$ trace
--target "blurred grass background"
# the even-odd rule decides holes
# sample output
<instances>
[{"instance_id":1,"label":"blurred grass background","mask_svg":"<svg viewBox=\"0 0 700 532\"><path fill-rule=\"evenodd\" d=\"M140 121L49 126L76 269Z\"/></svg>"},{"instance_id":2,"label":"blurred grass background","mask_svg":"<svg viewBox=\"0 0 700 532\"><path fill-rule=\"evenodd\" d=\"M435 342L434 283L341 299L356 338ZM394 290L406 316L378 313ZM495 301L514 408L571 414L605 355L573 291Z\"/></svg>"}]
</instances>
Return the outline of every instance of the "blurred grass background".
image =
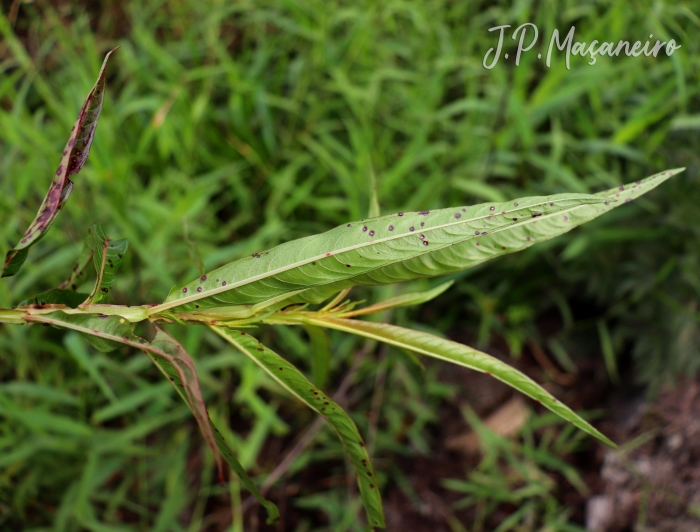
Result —
<instances>
[{"instance_id":1,"label":"blurred grass background","mask_svg":"<svg viewBox=\"0 0 700 532\"><path fill-rule=\"evenodd\" d=\"M700 224L698 176L700 112L697 81L700 13L694 2L518 1L508 8L481 1L403 0L125 1L3 1L0 26L0 236L8 249L32 220L58 161L69 131L107 50L121 45L110 66L105 106L89 160L51 234L33 249L22 273L0 283L0 308L62 282L91 223L101 222L110 236L129 238L130 250L111 298L118 304L161 302L172 285L246 254L367 216L372 173L376 176L381 211L418 210L560 192L591 192L681 165L688 170L647 197L560 238L456 275L457 285L425 309L396 312L392 320L443 334L466 336L481 347L501 342L515 359L535 344L573 376L579 360L604 358L610 377L622 386L644 385L650 393L699 367ZM180 531L256 529L257 511L242 514L238 483L222 489L213 479L211 459L187 411L142 354L125 351L107 355L94 352L79 335L46 329L2 326L0 346L0 528L8 530ZM433 365L423 371L403 354L333 334L332 392L350 371L352 392L346 396L362 433L369 436L386 491L397 487L419 507L397 458L431 454L442 403L455 395L456 385L443 383ZM288 398L258 370L209 333L195 327L173 329L198 362L204 394L215 418L233 429L229 436L252 475L262 482L313 416ZM282 530L360 530L357 501L346 482L341 449L330 430L322 429L270 493L289 517ZM593 67L577 56L568 71L560 52L549 69L530 51L517 67L502 58L494 70L483 69L482 58L496 42L488 27L536 23L543 55L554 27L565 33L575 24L577 41L672 39L683 46L670 57L599 57ZM546 510L534 503L528 529L574 530L553 487L545 482ZM274 348L308 370L308 350L303 330L264 331ZM391 287L354 294L371 300L403 289ZM471 527L448 516L449 530ZM497 498L484 487L476 502ZM423 280L410 289L435 285Z\"/></svg>"}]
</instances>

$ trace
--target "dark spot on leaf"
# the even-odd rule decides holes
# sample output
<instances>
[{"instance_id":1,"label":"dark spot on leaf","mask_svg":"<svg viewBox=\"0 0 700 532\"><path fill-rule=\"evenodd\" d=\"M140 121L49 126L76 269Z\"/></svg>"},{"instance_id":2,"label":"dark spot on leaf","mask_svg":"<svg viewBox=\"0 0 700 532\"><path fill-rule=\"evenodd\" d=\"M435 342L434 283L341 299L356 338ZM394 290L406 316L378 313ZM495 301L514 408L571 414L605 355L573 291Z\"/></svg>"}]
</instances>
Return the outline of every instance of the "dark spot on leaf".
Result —
<instances>
[{"instance_id":1,"label":"dark spot on leaf","mask_svg":"<svg viewBox=\"0 0 700 532\"><path fill-rule=\"evenodd\" d=\"M421 224L421 227L424 227L425 223L423 222L421 222L420 226Z\"/></svg>"},{"instance_id":2,"label":"dark spot on leaf","mask_svg":"<svg viewBox=\"0 0 700 532\"><path fill-rule=\"evenodd\" d=\"M624 185L621 185L619 188L620 191L623 191L625 189Z\"/></svg>"},{"instance_id":3,"label":"dark spot on leaf","mask_svg":"<svg viewBox=\"0 0 700 532\"><path fill-rule=\"evenodd\" d=\"M348 222L347 227L351 227L351 224L349 223Z\"/></svg>"},{"instance_id":4,"label":"dark spot on leaf","mask_svg":"<svg viewBox=\"0 0 700 532\"><path fill-rule=\"evenodd\" d=\"M425 238L424 234L419 234L419 238L420 240L424 240Z\"/></svg>"},{"instance_id":5,"label":"dark spot on leaf","mask_svg":"<svg viewBox=\"0 0 700 532\"><path fill-rule=\"evenodd\" d=\"M186 293L188 292L188 288L186 287L185 286L182 290L182 293Z\"/></svg>"},{"instance_id":6,"label":"dark spot on leaf","mask_svg":"<svg viewBox=\"0 0 700 532\"><path fill-rule=\"evenodd\" d=\"M257 348L257 351L262 352L264 351L264 348Z\"/></svg>"},{"instance_id":7,"label":"dark spot on leaf","mask_svg":"<svg viewBox=\"0 0 700 532\"><path fill-rule=\"evenodd\" d=\"M206 281L207 277L208 276L204 275L200 277L200 282L202 282Z\"/></svg>"},{"instance_id":8,"label":"dark spot on leaf","mask_svg":"<svg viewBox=\"0 0 700 532\"><path fill-rule=\"evenodd\" d=\"M369 236L372 237L376 234L375 233L374 230L370 230L369 232Z\"/></svg>"},{"instance_id":9,"label":"dark spot on leaf","mask_svg":"<svg viewBox=\"0 0 700 532\"><path fill-rule=\"evenodd\" d=\"M540 212L535 212L533 213L532 213L531 217L533 218L541 216L543 214Z\"/></svg>"},{"instance_id":10,"label":"dark spot on leaf","mask_svg":"<svg viewBox=\"0 0 700 532\"><path fill-rule=\"evenodd\" d=\"M424 211L419 211L418 214L423 215L425 216L430 214L430 211L428 210L422 210Z\"/></svg>"},{"instance_id":11,"label":"dark spot on leaf","mask_svg":"<svg viewBox=\"0 0 700 532\"><path fill-rule=\"evenodd\" d=\"M197 292L202 292L202 287L200 286L201 287L197 287Z\"/></svg>"},{"instance_id":12,"label":"dark spot on leaf","mask_svg":"<svg viewBox=\"0 0 700 532\"><path fill-rule=\"evenodd\" d=\"M372 476L372 473L370 472L365 473L370 477Z\"/></svg>"},{"instance_id":13,"label":"dark spot on leaf","mask_svg":"<svg viewBox=\"0 0 700 532\"><path fill-rule=\"evenodd\" d=\"M362 229L363 232L366 232L368 230L367 226L363 226Z\"/></svg>"},{"instance_id":14,"label":"dark spot on leaf","mask_svg":"<svg viewBox=\"0 0 700 532\"><path fill-rule=\"evenodd\" d=\"M507 248L505 247L500 248L503 250L504 250Z\"/></svg>"},{"instance_id":15,"label":"dark spot on leaf","mask_svg":"<svg viewBox=\"0 0 700 532\"><path fill-rule=\"evenodd\" d=\"M350 264L346 264L346 267L350 268L352 266Z\"/></svg>"},{"instance_id":16,"label":"dark spot on leaf","mask_svg":"<svg viewBox=\"0 0 700 532\"><path fill-rule=\"evenodd\" d=\"M281 371L283 371L283 368L281 367L278 369Z\"/></svg>"},{"instance_id":17,"label":"dark spot on leaf","mask_svg":"<svg viewBox=\"0 0 700 532\"><path fill-rule=\"evenodd\" d=\"M225 282L224 280L222 283L222 286L226 286L227 284L226 280Z\"/></svg>"},{"instance_id":18,"label":"dark spot on leaf","mask_svg":"<svg viewBox=\"0 0 700 532\"><path fill-rule=\"evenodd\" d=\"M398 214L397 212L398 216L402 216L405 214L402 212L398 212Z\"/></svg>"},{"instance_id":19,"label":"dark spot on leaf","mask_svg":"<svg viewBox=\"0 0 700 532\"><path fill-rule=\"evenodd\" d=\"M430 243L426 240L424 240L423 243L424 246L428 246L429 244Z\"/></svg>"},{"instance_id":20,"label":"dark spot on leaf","mask_svg":"<svg viewBox=\"0 0 700 532\"><path fill-rule=\"evenodd\" d=\"M495 206L491 206L490 209L490 211L495 211Z\"/></svg>"},{"instance_id":21,"label":"dark spot on leaf","mask_svg":"<svg viewBox=\"0 0 700 532\"><path fill-rule=\"evenodd\" d=\"M389 231L393 231L394 230L394 226L393 225L389 225L388 228Z\"/></svg>"},{"instance_id":22,"label":"dark spot on leaf","mask_svg":"<svg viewBox=\"0 0 700 532\"><path fill-rule=\"evenodd\" d=\"M103 288L100 290L104 293L108 293L109 289L107 288Z\"/></svg>"},{"instance_id":23,"label":"dark spot on leaf","mask_svg":"<svg viewBox=\"0 0 700 532\"><path fill-rule=\"evenodd\" d=\"M461 218L461 214L460 213L456 213L455 212L454 217L457 219Z\"/></svg>"},{"instance_id":24,"label":"dark spot on leaf","mask_svg":"<svg viewBox=\"0 0 700 532\"><path fill-rule=\"evenodd\" d=\"M531 241L531 239L528 235L528 237L526 237L526 241L529 241L527 242Z\"/></svg>"},{"instance_id":25,"label":"dark spot on leaf","mask_svg":"<svg viewBox=\"0 0 700 532\"><path fill-rule=\"evenodd\" d=\"M313 260L312 265L316 265L316 261L314 261Z\"/></svg>"},{"instance_id":26,"label":"dark spot on leaf","mask_svg":"<svg viewBox=\"0 0 700 532\"><path fill-rule=\"evenodd\" d=\"M414 226L410 226L409 229L410 232L416 231L415 230Z\"/></svg>"}]
</instances>

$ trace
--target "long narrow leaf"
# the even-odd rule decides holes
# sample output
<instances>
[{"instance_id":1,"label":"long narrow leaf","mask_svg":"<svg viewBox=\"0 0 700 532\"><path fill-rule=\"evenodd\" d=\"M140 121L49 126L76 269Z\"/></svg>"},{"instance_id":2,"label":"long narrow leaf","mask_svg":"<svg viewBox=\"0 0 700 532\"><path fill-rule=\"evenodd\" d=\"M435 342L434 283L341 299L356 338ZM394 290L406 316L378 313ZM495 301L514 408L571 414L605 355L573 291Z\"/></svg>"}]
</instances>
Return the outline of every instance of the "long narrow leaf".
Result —
<instances>
[{"instance_id":1,"label":"long narrow leaf","mask_svg":"<svg viewBox=\"0 0 700 532\"><path fill-rule=\"evenodd\" d=\"M221 457L200 390L194 364L188 353L169 335L159 328L152 344L133 334L133 325L123 318L116 316L81 314L68 314L59 310L53 313L26 316L26 321L48 324L60 328L75 330L84 334L98 350L109 351L124 345L135 347L145 352L150 356L158 357L164 366L171 366L184 390L188 405L192 411L203 435L213 452L221 473Z\"/></svg>"},{"instance_id":2,"label":"long narrow leaf","mask_svg":"<svg viewBox=\"0 0 700 532\"><path fill-rule=\"evenodd\" d=\"M348 319L330 318L311 318L306 321L311 324L340 330L352 333L453 363L488 374L516 389L539 402L549 409L585 432L614 447L615 444L531 379L522 373L490 355L461 344L440 338L430 334L387 324Z\"/></svg>"},{"instance_id":3,"label":"long narrow leaf","mask_svg":"<svg viewBox=\"0 0 700 532\"><path fill-rule=\"evenodd\" d=\"M446 291L453 283L453 281L449 281L427 291L400 295L357 310L342 313L344 317L353 317L378 313L391 309L406 306L418 305L428 302Z\"/></svg>"},{"instance_id":4,"label":"long narrow leaf","mask_svg":"<svg viewBox=\"0 0 700 532\"><path fill-rule=\"evenodd\" d=\"M2 277L12 276L17 273L26 259L30 247L41 239L50 228L59 212L69 197L73 185L69 177L76 174L80 171L88 157L102 107L104 98L106 80L105 69L108 61L115 48L106 55L96 82L83 104L76 122L73 128L52 183L35 219L31 224L18 244L12 249L7 252L2 272Z\"/></svg>"},{"instance_id":5,"label":"long narrow leaf","mask_svg":"<svg viewBox=\"0 0 700 532\"><path fill-rule=\"evenodd\" d=\"M502 203L490 203L474 206L408 213L400 213L343 225L325 233L304 238L283 244L268 251L262 251L213 271L184 286L173 289L163 304L153 308L153 313L175 308L181 311L193 311L229 305L253 304L297 290L309 288L306 292L292 297L288 302L319 302L349 286L395 283L422 277L434 276L461 270L500 255L517 251L564 233L653 188L680 170L671 170L651 177L637 183L596 195L574 194L560 194L547 197L533 197Z\"/></svg>"},{"instance_id":6,"label":"long narrow leaf","mask_svg":"<svg viewBox=\"0 0 700 532\"><path fill-rule=\"evenodd\" d=\"M214 433L215 442L220 453L236 474L247 489L266 510L268 515L267 524L273 524L279 521L279 511L275 504L265 498L250 478L242 465L235 456L232 450L215 424L209 419L210 424L213 429ZM171 382L176 389L183 400L187 402L187 393L178 377L177 370L171 365L162 364L162 361L153 356L149 355L152 361Z\"/></svg>"},{"instance_id":7,"label":"long narrow leaf","mask_svg":"<svg viewBox=\"0 0 700 532\"><path fill-rule=\"evenodd\" d=\"M211 327L214 331L255 362L288 391L326 419L336 432L350 459L357 475L357 481L370 526L384 527L385 523L377 479L363 440L350 416L335 402L307 379L296 367L245 332L216 327Z\"/></svg>"}]
</instances>

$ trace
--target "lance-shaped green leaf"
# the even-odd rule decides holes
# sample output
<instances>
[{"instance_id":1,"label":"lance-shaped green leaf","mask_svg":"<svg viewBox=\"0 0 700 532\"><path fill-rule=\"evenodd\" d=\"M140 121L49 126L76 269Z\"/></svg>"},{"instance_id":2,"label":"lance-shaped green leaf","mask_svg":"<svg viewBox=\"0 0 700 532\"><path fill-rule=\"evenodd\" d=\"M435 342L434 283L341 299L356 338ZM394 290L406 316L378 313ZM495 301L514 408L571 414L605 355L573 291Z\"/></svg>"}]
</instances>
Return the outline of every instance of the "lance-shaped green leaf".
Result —
<instances>
[{"instance_id":1,"label":"lance-shaped green leaf","mask_svg":"<svg viewBox=\"0 0 700 532\"><path fill-rule=\"evenodd\" d=\"M25 317L25 321L48 324L60 328L66 328L83 333L96 348L103 351L110 351L123 345L132 346L160 359L163 366L171 366L185 392L187 403L194 415L205 439L214 453L221 476L222 474L222 464L215 436L210 424L199 385L194 364L188 353L168 334L157 328L156 338L150 343L136 336L133 331L133 325L125 319L118 316L83 314L72 314L61 311L44 314L30 314Z\"/></svg>"},{"instance_id":2,"label":"lance-shaped green leaf","mask_svg":"<svg viewBox=\"0 0 700 532\"><path fill-rule=\"evenodd\" d=\"M95 284L91 293L84 304L93 304L98 302L107 294L114 283L116 274L121 264L124 255L128 247L128 242L126 239L114 240L107 238L100 224L94 224L90 229L90 236L93 240L93 260L97 276Z\"/></svg>"},{"instance_id":3,"label":"lance-shaped green leaf","mask_svg":"<svg viewBox=\"0 0 700 532\"><path fill-rule=\"evenodd\" d=\"M347 318L378 313L394 308L423 304L435 298L447 290L453 283L453 281L449 281L427 291L400 295L377 303L372 305L348 312L341 312L342 316Z\"/></svg>"},{"instance_id":4,"label":"lance-shaped green leaf","mask_svg":"<svg viewBox=\"0 0 700 532\"><path fill-rule=\"evenodd\" d=\"M279 521L279 511L275 504L265 498L254 483L250 478L242 465L238 460L223 436L213 421L208 420L213 429L216 444L220 453L236 474L247 489L266 510L268 515L267 524L273 524ZM187 393L178 377L177 371L172 365L164 364L157 358L149 354L150 358L159 369L171 382L176 389L183 400L187 402Z\"/></svg>"},{"instance_id":5,"label":"lance-shaped green leaf","mask_svg":"<svg viewBox=\"0 0 700 532\"><path fill-rule=\"evenodd\" d=\"M76 122L73 127L67 144L62 154L61 160L47 194L35 218L18 244L12 249L7 252L1 277L11 276L18 272L27 257L28 249L42 238L50 228L59 212L69 197L73 185L69 177L78 173L83 166L88 156L103 104L106 80L105 70L108 59L116 48L106 55L96 82L83 104Z\"/></svg>"},{"instance_id":6,"label":"lance-shaped green leaf","mask_svg":"<svg viewBox=\"0 0 700 532\"><path fill-rule=\"evenodd\" d=\"M505 383L539 402L553 412L585 432L614 447L615 444L526 375L494 357L464 345L426 333L387 324L350 319L328 318L307 318L304 323L336 329L362 336L456 364L488 374Z\"/></svg>"},{"instance_id":7,"label":"lance-shaped green leaf","mask_svg":"<svg viewBox=\"0 0 700 532\"><path fill-rule=\"evenodd\" d=\"M513 224L475 234L477 238L459 243L450 248L441 249L435 253L400 262L395 262L362 275L316 287L290 298L286 303L315 303L323 301L349 286L371 286L395 283L417 278L436 276L463 270L499 256L522 250L535 244L556 237L613 209L626 204L656 187L685 168L680 168L666 171L637 182L613 188L596 194L601 201L597 203L588 203L554 212L534 212L525 218L513 215ZM503 204L512 207L523 204L523 200L517 200ZM500 212L497 205L493 212ZM506 209L506 216L512 215ZM549 198L558 198L558 194Z\"/></svg>"},{"instance_id":8,"label":"lance-shaped green leaf","mask_svg":"<svg viewBox=\"0 0 700 532\"><path fill-rule=\"evenodd\" d=\"M267 251L262 251L213 271L180 288L173 289L163 304L153 308L152 313L175 308L179 311L193 311L222 306L253 304L297 290L308 288L306 292L290 298L287 302L319 302L349 286L387 284L459 271L494 257L526 248L540 241L550 239L606 212L614 206L637 197L679 171L672 170L600 195L561 194L545 197L530 197L503 203L487 203L474 206L395 214L343 225L327 232L286 243Z\"/></svg>"},{"instance_id":9,"label":"lance-shaped green leaf","mask_svg":"<svg viewBox=\"0 0 700 532\"><path fill-rule=\"evenodd\" d=\"M308 406L326 419L336 432L356 472L358 485L368 518L369 526L385 527L381 498L375 473L364 443L353 421L344 410L321 390L307 379L296 367L245 332L211 326L212 329L260 366L276 381Z\"/></svg>"}]
</instances>

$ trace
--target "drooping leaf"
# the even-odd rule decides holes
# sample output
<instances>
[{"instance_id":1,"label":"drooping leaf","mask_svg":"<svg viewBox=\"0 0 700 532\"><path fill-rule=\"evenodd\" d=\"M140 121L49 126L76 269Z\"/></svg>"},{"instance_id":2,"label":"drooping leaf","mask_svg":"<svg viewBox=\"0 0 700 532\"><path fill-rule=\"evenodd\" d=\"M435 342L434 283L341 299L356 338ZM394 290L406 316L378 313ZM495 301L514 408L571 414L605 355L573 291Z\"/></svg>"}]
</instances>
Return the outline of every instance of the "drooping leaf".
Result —
<instances>
[{"instance_id":1,"label":"drooping leaf","mask_svg":"<svg viewBox=\"0 0 700 532\"><path fill-rule=\"evenodd\" d=\"M71 314L61 311L51 313L26 315L26 321L52 325L56 327L74 330L83 333L98 350L110 351L123 345L135 347L147 353L152 359L157 358L160 362L159 368L169 368L172 374L171 382L177 381L184 392L184 398L193 413L203 435L214 454L222 477L222 464L215 436L211 426L199 385L194 364L190 356L178 342L164 331L156 327L157 334L153 342L148 342L134 335L132 323L118 316L83 314Z\"/></svg>"},{"instance_id":2,"label":"drooping leaf","mask_svg":"<svg viewBox=\"0 0 700 532\"><path fill-rule=\"evenodd\" d=\"M250 478L242 465L235 456L232 450L215 424L210 418L209 422L214 432L215 442L220 453L236 474L247 489L266 510L268 515L267 524L273 524L279 521L279 511L275 504L265 498L254 483ZM176 369L171 365L164 364L156 358L151 356L152 361L161 371L165 375L169 378L184 401L187 401L187 394L178 377Z\"/></svg>"},{"instance_id":3,"label":"drooping leaf","mask_svg":"<svg viewBox=\"0 0 700 532\"><path fill-rule=\"evenodd\" d=\"M357 474L357 481L370 526L385 527L381 498L375 472L362 439L353 421L344 410L321 390L307 379L296 367L245 332L216 327L211 327L214 331L255 362L281 385L312 409L324 417L335 430L348 455Z\"/></svg>"},{"instance_id":4,"label":"drooping leaf","mask_svg":"<svg viewBox=\"0 0 700 532\"><path fill-rule=\"evenodd\" d=\"M76 122L72 130L67 144L62 154L61 160L47 194L35 218L18 244L12 249L7 252L1 277L11 276L17 273L26 259L29 248L37 242L47 233L59 212L69 197L73 184L69 177L78 173L83 166L88 156L103 104L106 80L105 70L108 59L117 47L106 55L96 82L83 104Z\"/></svg>"},{"instance_id":5,"label":"drooping leaf","mask_svg":"<svg viewBox=\"0 0 700 532\"><path fill-rule=\"evenodd\" d=\"M170 366L177 375L178 382L177 389L181 387L185 394L186 402L193 414L206 441L214 453L220 476L223 482L223 471L221 458L213 431L199 385L194 363L192 359L179 342L166 332L156 326L156 335L146 352L152 358L157 355L161 361L161 366L166 367ZM176 382L176 377L170 376L171 382Z\"/></svg>"},{"instance_id":6,"label":"drooping leaf","mask_svg":"<svg viewBox=\"0 0 700 532\"><path fill-rule=\"evenodd\" d=\"M387 284L459 271L500 255L517 251L564 233L653 188L679 171L665 171L637 183L595 195L569 194L526 198L509 202L408 213L400 213L343 225L325 233L292 241L221 267L182 287L172 290L164 303L152 309L153 313L175 308L179 311L193 311L229 305L253 304L297 290L308 288L305 292L286 300L288 304L296 302L319 302L350 286Z\"/></svg>"},{"instance_id":7,"label":"drooping leaf","mask_svg":"<svg viewBox=\"0 0 700 532\"><path fill-rule=\"evenodd\" d=\"M575 426L611 446L616 447L614 443L530 378L503 362L487 354L464 345L429 334L388 324L349 319L325 318L310 318L305 322L315 325L345 331L453 363L488 374L505 383L537 401Z\"/></svg>"},{"instance_id":8,"label":"drooping leaf","mask_svg":"<svg viewBox=\"0 0 700 532\"><path fill-rule=\"evenodd\" d=\"M116 274L121 264L124 255L128 247L128 243L127 239L111 240L107 238L100 224L94 224L90 229L90 236L93 240L93 260L97 276L93 289L84 304L93 304L98 302L107 294L114 283Z\"/></svg>"}]
</instances>

